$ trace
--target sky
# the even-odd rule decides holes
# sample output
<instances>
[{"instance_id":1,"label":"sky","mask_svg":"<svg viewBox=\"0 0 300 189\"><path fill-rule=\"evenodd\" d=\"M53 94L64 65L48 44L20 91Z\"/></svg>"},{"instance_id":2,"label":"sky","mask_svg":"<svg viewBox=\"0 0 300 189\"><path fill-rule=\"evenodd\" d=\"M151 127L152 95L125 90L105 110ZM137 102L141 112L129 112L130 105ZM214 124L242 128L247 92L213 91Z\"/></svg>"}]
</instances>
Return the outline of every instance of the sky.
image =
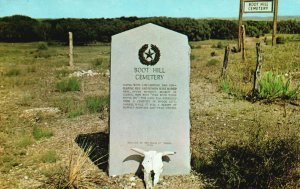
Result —
<instances>
[{"instance_id":1,"label":"sky","mask_svg":"<svg viewBox=\"0 0 300 189\"><path fill-rule=\"evenodd\" d=\"M0 17L15 15L16 14L29 16L33 18L112 18L124 16L126 17L131 16L145 17L156 16L181 17L204 18L237 18L239 13L239 0L0 0ZM300 0L279 0L279 8L278 12L279 16L300 16ZM255 14L249 14L249 13L244 16L272 16L272 13L266 14L259 13Z\"/></svg>"}]
</instances>

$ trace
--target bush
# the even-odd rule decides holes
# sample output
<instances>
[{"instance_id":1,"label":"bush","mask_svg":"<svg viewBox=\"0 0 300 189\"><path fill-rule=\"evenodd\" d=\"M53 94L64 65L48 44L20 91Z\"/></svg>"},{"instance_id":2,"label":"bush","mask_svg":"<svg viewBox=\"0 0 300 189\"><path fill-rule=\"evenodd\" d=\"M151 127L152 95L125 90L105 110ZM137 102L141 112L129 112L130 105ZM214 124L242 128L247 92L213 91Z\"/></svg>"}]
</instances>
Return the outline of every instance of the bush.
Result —
<instances>
[{"instance_id":1,"label":"bush","mask_svg":"<svg viewBox=\"0 0 300 189\"><path fill-rule=\"evenodd\" d=\"M56 85L56 89L61 92L76 91L80 91L80 83L78 79L74 78L69 78L64 80L63 80L57 83Z\"/></svg>"},{"instance_id":2,"label":"bush","mask_svg":"<svg viewBox=\"0 0 300 189\"><path fill-rule=\"evenodd\" d=\"M285 44L286 43L286 39L283 37L282 36L278 36L276 39L276 44Z\"/></svg>"},{"instance_id":3,"label":"bush","mask_svg":"<svg viewBox=\"0 0 300 189\"><path fill-rule=\"evenodd\" d=\"M248 141L237 144L230 144L223 146L218 146L215 153L210 161L201 161L205 163L199 163L200 159L194 158L192 160L192 164L197 171L207 175L211 178L215 180L217 185L222 188L281 188L289 182L296 180L299 175L292 171L297 168L300 159L299 158L300 151L299 150L299 140L296 136L288 138L274 138L266 140L261 137L253 136Z\"/></svg>"},{"instance_id":4,"label":"bush","mask_svg":"<svg viewBox=\"0 0 300 189\"><path fill-rule=\"evenodd\" d=\"M287 99L296 98L300 90L299 91L300 86L299 86L295 89L290 90L291 80L292 79L285 79L284 76L280 75L276 75L271 72L268 72L260 79L259 84L259 97L263 99L274 100L272 99L280 98Z\"/></svg>"},{"instance_id":5,"label":"bush","mask_svg":"<svg viewBox=\"0 0 300 189\"><path fill-rule=\"evenodd\" d=\"M109 102L109 96L90 96L85 99L86 105L87 110L91 113L102 112L105 108L106 107L108 106Z\"/></svg>"}]
</instances>

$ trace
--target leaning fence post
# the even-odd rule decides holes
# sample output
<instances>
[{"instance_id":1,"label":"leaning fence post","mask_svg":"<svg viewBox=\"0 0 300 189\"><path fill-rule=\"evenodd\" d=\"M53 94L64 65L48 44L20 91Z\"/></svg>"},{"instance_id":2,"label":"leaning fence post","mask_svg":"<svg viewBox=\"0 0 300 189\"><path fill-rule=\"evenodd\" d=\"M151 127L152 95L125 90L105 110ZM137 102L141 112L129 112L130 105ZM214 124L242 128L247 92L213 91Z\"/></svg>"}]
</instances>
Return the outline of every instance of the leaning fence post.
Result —
<instances>
[{"instance_id":1,"label":"leaning fence post","mask_svg":"<svg viewBox=\"0 0 300 189\"><path fill-rule=\"evenodd\" d=\"M263 62L262 53L261 45L262 44L258 43L256 45L256 56L257 54L256 68L254 74L254 80L252 92L252 96L256 96L259 92L260 89L259 88L258 80L259 80L261 68Z\"/></svg>"},{"instance_id":2,"label":"leaning fence post","mask_svg":"<svg viewBox=\"0 0 300 189\"><path fill-rule=\"evenodd\" d=\"M74 67L73 60L73 36L72 32L69 32L69 65L70 67Z\"/></svg>"},{"instance_id":3,"label":"leaning fence post","mask_svg":"<svg viewBox=\"0 0 300 189\"><path fill-rule=\"evenodd\" d=\"M225 47L225 51L224 56L223 66L221 76L223 78L227 77L226 76L226 72L228 64L230 49L229 45Z\"/></svg>"}]
</instances>

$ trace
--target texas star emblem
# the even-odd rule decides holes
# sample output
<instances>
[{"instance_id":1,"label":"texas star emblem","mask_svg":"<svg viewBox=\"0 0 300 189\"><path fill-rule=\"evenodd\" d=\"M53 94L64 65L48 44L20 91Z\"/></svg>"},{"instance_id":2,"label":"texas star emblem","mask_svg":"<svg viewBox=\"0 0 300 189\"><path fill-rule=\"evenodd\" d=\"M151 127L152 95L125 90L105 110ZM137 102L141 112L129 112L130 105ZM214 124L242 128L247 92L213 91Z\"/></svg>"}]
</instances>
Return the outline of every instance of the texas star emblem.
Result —
<instances>
[{"instance_id":1,"label":"texas star emblem","mask_svg":"<svg viewBox=\"0 0 300 189\"><path fill-rule=\"evenodd\" d=\"M160 51L156 45L151 44L149 49L149 45L147 44L145 44L140 48L138 53L140 62L144 65L150 66L149 65L153 66L154 65L159 61L160 57Z\"/></svg>"}]
</instances>

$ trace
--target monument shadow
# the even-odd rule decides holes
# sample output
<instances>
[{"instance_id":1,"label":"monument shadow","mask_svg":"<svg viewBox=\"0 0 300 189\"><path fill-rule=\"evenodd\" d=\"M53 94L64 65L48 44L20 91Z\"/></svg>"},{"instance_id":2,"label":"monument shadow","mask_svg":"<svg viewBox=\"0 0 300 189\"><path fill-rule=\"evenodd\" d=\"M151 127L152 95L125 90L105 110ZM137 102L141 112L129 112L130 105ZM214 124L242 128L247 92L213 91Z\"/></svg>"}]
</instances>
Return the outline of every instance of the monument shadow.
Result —
<instances>
[{"instance_id":1,"label":"monument shadow","mask_svg":"<svg viewBox=\"0 0 300 189\"><path fill-rule=\"evenodd\" d=\"M89 149L91 149L89 156L90 160L100 169L106 172L108 172L108 166L109 138L109 134L107 133L102 132L98 132L96 133L80 134L76 137L75 141L78 145L80 147L85 151Z\"/></svg>"}]
</instances>

